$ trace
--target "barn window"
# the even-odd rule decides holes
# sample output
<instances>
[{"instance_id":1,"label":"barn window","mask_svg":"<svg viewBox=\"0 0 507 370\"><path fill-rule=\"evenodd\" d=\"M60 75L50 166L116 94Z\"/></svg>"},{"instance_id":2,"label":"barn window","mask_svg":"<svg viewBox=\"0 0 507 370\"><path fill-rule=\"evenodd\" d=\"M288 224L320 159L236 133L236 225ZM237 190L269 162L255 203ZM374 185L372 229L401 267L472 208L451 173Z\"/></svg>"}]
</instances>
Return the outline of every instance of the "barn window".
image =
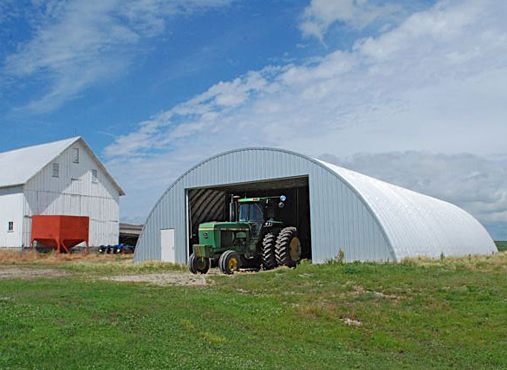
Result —
<instances>
[{"instance_id":1,"label":"barn window","mask_svg":"<svg viewBox=\"0 0 507 370\"><path fill-rule=\"evenodd\" d=\"M73 151L73 163L79 163L79 148L74 148Z\"/></svg>"},{"instance_id":2,"label":"barn window","mask_svg":"<svg viewBox=\"0 0 507 370\"><path fill-rule=\"evenodd\" d=\"M58 178L59 176L59 163L53 163L53 172L52 176Z\"/></svg>"},{"instance_id":3,"label":"barn window","mask_svg":"<svg viewBox=\"0 0 507 370\"><path fill-rule=\"evenodd\" d=\"M92 169L92 181L93 183L97 183L98 181L98 173L97 169Z\"/></svg>"},{"instance_id":4,"label":"barn window","mask_svg":"<svg viewBox=\"0 0 507 370\"><path fill-rule=\"evenodd\" d=\"M13 221L9 221L8 224L8 232L13 232L14 230L14 225Z\"/></svg>"}]
</instances>

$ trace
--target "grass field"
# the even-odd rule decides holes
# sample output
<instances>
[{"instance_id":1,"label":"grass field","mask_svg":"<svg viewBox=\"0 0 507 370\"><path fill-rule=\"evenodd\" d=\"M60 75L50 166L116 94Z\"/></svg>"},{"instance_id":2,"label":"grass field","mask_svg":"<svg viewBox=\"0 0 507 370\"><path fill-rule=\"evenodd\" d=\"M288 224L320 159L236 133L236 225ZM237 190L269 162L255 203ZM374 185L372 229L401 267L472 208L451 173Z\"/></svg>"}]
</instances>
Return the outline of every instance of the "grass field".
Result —
<instances>
[{"instance_id":1,"label":"grass field","mask_svg":"<svg viewBox=\"0 0 507 370\"><path fill-rule=\"evenodd\" d=\"M507 241L497 241L495 242L497 247L499 251L507 251Z\"/></svg>"},{"instance_id":2,"label":"grass field","mask_svg":"<svg viewBox=\"0 0 507 370\"><path fill-rule=\"evenodd\" d=\"M345 368L384 369L402 368L411 369L443 368L466 369L507 368L507 252L495 256L454 259L406 261L400 264L334 264L318 265L304 264L293 270L284 269L254 274L208 277L206 286L162 285L103 281L103 277L154 274L185 274L179 267L161 264L131 265L128 257L62 260L57 257L40 258L28 257L21 263L1 256L0 279L0 369L329 369Z\"/></svg>"}]
</instances>

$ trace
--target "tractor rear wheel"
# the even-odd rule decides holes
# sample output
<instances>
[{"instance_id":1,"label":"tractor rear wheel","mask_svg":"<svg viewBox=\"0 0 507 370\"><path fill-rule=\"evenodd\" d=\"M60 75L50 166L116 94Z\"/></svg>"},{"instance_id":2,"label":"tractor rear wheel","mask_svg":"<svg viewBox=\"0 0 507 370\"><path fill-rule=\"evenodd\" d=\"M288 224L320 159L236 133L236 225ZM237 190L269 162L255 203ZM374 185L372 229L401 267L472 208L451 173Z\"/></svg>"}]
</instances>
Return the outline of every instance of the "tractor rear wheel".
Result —
<instances>
[{"instance_id":1,"label":"tractor rear wheel","mask_svg":"<svg viewBox=\"0 0 507 370\"><path fill-rule=\"evenodd\" d=\"M230 250L223 253L220 258L218 263L220 271L225 274L230 275L239 270L241 264L241 260L239 254L234 251Z\"/></svg>"},{"instance_id":2,"label":"tractor rear wheel","mask_svg":"<svg viewBox=\"0 0 507 370\"><path fill-rule=\"evenodd\" d=\"M276 259L277 264L281 266L295 267L298 261L300 261L302 248L301 247L301 243L298 237L297 229L294 227L287 227L282 229L277 238L275 251Z\"/></svg>"},{"instance_id":3,"label":"tractor rear wheel","mask_svg":"<svg viewBox=\"0 0 507 370\"><path fill-rule=\"evenodd\" d=\"M196 257L193 253L189 258L188 263L188 267L190 272L194 274L200 273L201 274L206 274L208 271L210 267L210 262L209 258Z\"/></svg>"},{"instance_id":4,"label":"tractor rear wheel","mask_svg":"<svg viewBox=\"0 0 507 370\"><path fill-rule=\"evenodd\" d=\"M276 258L275 251L277 236L277 232L268 232L264 237L261 246L261 260L262 266L264 270L269 270L275 268L277 264Z\"/></svg>"}]
</instances>

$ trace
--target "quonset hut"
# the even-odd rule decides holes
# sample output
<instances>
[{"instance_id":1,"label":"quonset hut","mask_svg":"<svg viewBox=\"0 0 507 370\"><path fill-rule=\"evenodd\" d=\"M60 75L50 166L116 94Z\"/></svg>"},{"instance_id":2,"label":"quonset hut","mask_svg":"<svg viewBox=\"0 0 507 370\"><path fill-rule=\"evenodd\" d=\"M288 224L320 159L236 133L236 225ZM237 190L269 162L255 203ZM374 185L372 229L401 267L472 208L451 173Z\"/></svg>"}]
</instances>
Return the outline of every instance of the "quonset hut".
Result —
<instances>
[{"instance_id":1,"label":"quonset hut","mask_svg":"<svg viewBox=\"0 0 507 370\"><path fill-rule=\"evenodd\" d=\"M289 201L284 209L283 221L298 228L301 240L304 245L303 258L309 258L315 263L321 263L334 258L343 250L345 261L399 261L406 257L425 256L432 257L495 253L497 249L489 234L477 220L465 211L449 203L402 188L340 167L287 150L264 148L248 148L228 152L211 157L186 172L169 187L150 213L138 242L134 261L158 260L185 264L192 251L192 245L197 243L197 229L199 224L208 221L226 221L228 216L228 203L233 194L247 197L285 195Z\"/></svg>"}]
</instances>

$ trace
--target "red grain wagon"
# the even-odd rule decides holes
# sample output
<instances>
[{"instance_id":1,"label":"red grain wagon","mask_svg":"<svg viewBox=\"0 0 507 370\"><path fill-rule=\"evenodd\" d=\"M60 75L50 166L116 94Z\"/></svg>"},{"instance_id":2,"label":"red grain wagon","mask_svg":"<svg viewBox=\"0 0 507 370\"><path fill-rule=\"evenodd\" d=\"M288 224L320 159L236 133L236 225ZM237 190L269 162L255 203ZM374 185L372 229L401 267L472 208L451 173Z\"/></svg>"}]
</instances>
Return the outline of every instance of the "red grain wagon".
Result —
<instances>
[{"instance_id":1,"label":"red grain wagon","mask_svg":"<svg viewBox=\"0 0 507 370\"><path fill-rule=\"evenodd\" d=\"M53 215L51 216L39 216L32 216L32 225L31 246L34 247L34 240L38 246L41 244L46 249L52 249L61 252L69 252L71 248L83 242L86 242L86 253L89 253L89 217Z\"/></svg>"}]
</instances>

